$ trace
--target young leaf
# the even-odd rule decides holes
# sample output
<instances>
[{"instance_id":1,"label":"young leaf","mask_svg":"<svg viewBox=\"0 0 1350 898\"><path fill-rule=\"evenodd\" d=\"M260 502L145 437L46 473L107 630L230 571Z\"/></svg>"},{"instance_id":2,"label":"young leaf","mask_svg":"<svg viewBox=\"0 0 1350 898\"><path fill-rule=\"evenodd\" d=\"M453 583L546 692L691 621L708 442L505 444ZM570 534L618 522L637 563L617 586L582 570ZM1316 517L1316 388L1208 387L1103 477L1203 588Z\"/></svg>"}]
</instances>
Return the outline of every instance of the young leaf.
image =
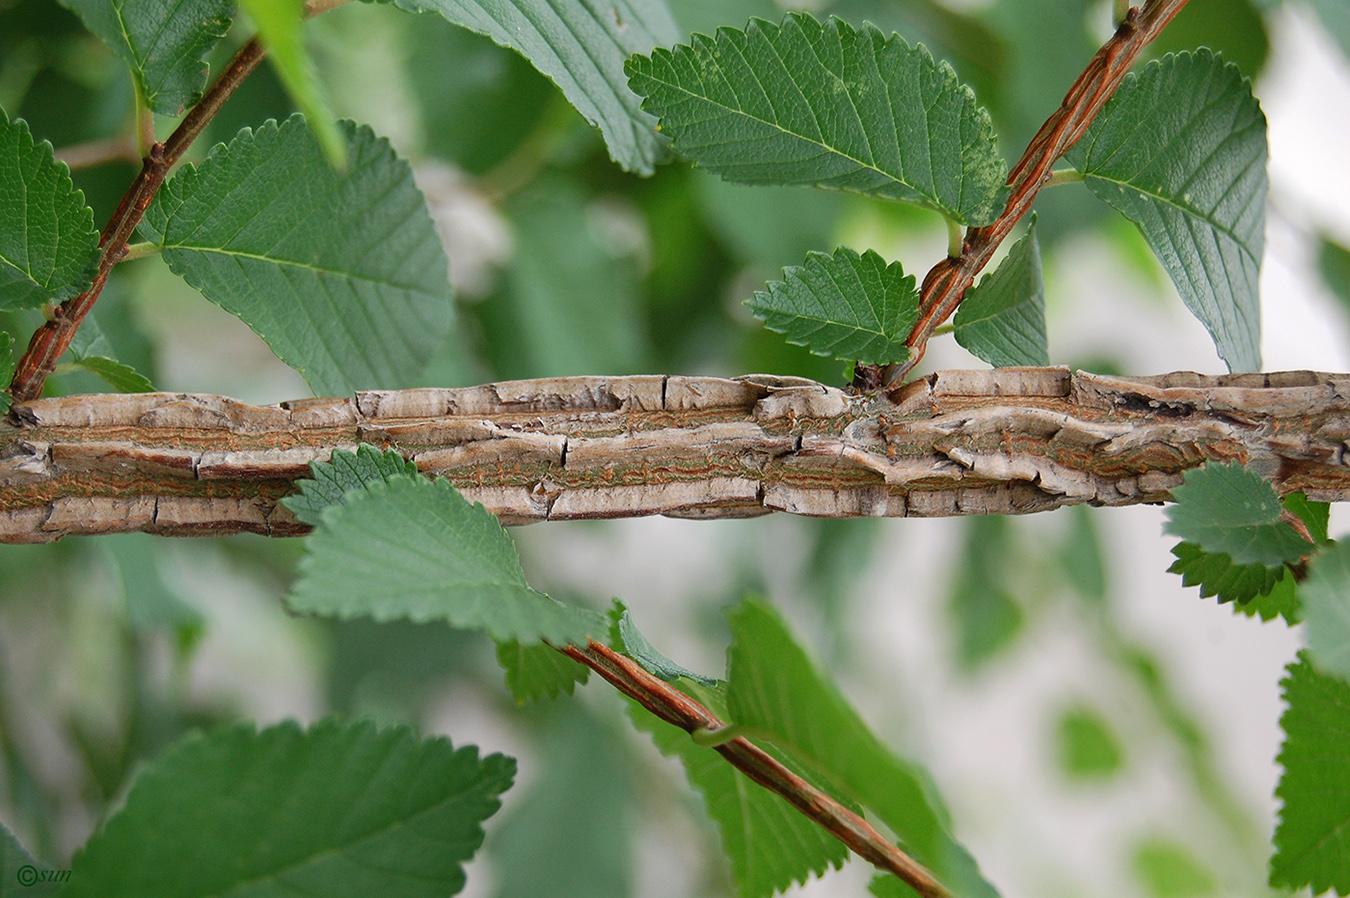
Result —
<instances>
[{"instance_id":1,"label":"young leaf","mask_svg":"<svg viewBox=\"0 0 1350 898\"><path fill-rule=\"evenodd\" d=\"M242 319L322 395L340 395L368 387L396 387L410 382L443 344L454 319L446 258L409 165L395 156L389 144L366 127L344 122L339 126L347 145L349 166L341 175L330 167L298 114L280 125L270 121L255 131L244 129L226 146L217 146L197 168L187 167L164 185L140 225L150 239L162 246L165 263L213 302Z\"/></svg>"},{"instance_id":2,"label":"young leaf","mask_svg":"<svg viewBox=\"0 0 1350 898\"><path fill-rule=\"evenodd\" d=\"M60 0L64 5L74 10L92 32L130 68L137 93L154 113L175 117L201 97L209 72L204 58L230 28L233 3L228 0Z\"/></svg>"},{"instance_id":3,"label":"young leaf","mask_svg":"<svg viewBox=\"0 0 1350 898\"><path fill-rule=\"evenodd\" d=\"M1205 552L1226 554L1238 565L1257 563L1275 568L1286 562L1296 562L1313 551L1314 547L1289 525L1280 521L1282 504L1270 484L1238 463L1218 464L1210 462L1203 468L1186 471L1184 484L1173 491L1174 504L1168 507L1165 531L1200 546Z\"/></svg>"},{"instance_id":4,"label":"young leaf","mask_svg":"<svg viewBox=\"0 0 1350 898\"><path fill-rule=\"evenodd\" d=\"M1203 48L1149 63L1140 73L1129 74L1069 156L1092 191L1136 224L1168 271L1187 307L1206 325L1230 371L1254 371L1260 369L1258 276L1264 243L1267 144L1265 117L1240 71Z\"/></svg>"},{"instance_id":5,"label":"young leaf","mask_svg":"<svg viewBox=\"0 0 1350 898\"><path fill-rule=\"evenodd\" d=\"M995 219L1004 206L1007 167L998 154L991 119L947 64L935 62L927 49L884 34L869 23L858 30L833 17L823 25L807 14L789 14L780 26L753 18L744 30L720 28L715 38L694 34L691 43L630 60L627 69L632 90L645 97L643 108L657 115L680 153L728 180L746 183L820 186L913 203L933 209L962 224L983 225Z\"/></svg>"},{"instance_id":6,"label":"young leaf","mask_svg":"<svg viewBox=\"0 0 1350 898\"><path fill-rule=\"evenodd\" d=\"M469 504L448 481L400 476L367 484L365 490L345 495L342 502L323 511L317 528L306 540L307 551L286 604L295 611L341 617L368 616L380 621L407 619L416 622L443 620L455 628L485 630L497 641L531 644L544 640L556 645L581 642L605 625L599 615L562 604L528 587L514 546L497 519L477 503Z\"/></svg>"},{"instance_id":7,"label":"young leaf","mask_svg":"<svg viewBox=\"0 0 1350 898\"><path fill-rule=\"evenodd\" d=\"M792 638L776 611L750 600L730 615L733 640L729 653L727 705L732 722L758 732L848 798L866 807L899 836L902 846L957 896L996 896L996 891L983 879L973 858L949 836L946 811L933 793L927 777L913 765L898 758L876 738L830 680L823 677Z\"/></svg>"},{"instance_id":8,"label":"young leaf","mask_svg":"<svg viewBox=\"0 0 1350 898\"><path fill-rule=\"evenodd\" d=\"M170 898L217 895L442 896L456 893L466 884L462 866L483 842L482 822L500 808L499 795L510 786L516 768L513 759L497 754L479 759L476 747L454 748L443 738L419 740L409 726L380 730L372 722L342 723L329 719L304 730L291 721L256 733L251 724L181 738L137 778L122 810L114 815L75 858L64 895L109 898L155 895Z\"/></svg>"},{"instance_id":9,"label":"young leaf","mask_svg":"<svg viewBox=\"0 0 1350 898\"><path fill-rule=\"evenodd\" d=\"M53 893L68 876L64 871L54 872L44 864L40 864L32 858L6 826L0 823L0 898L18 898L21 894L25 898L39 898Z\"/></svg>"},{"instance_id":10,"label":"young leaf","mask_svg":"<svg viewBox=\"0 0 1350 898\"><path fill-rule=\"evenodd\" d=\"M284 497L280 502L303 523L316 527L320 522L323 509L339 503L349 491L361 489L374 482L384 482L400 476L418 476L418 471L415 463L405 460L397 450L389 449L382 452L370 445L362 443L354 453L343 449L334 449L328 462L314 461L310 463L311 477L297 482L301 494Z\"/></svg>"},{"instance_id":11,"label":"young leaf","mask_svg":"<svg viewBox=\"0 0 1350 898\"><path fill-rule=\"evenodd\" d=\"M1277 761L1284 770L1275 794L1284 802L1274 837L1275 854L1270 863L1270 885L1299 889L1310 885L1313 895L1334 888L1339 895L1350 894L1350 848L1346 824L1350 819L1350 701L1350 684L1336 677L1318 674L1305 655L1287 668L1288 676L1281 682L1288 708L1279 721L1286 737Z\"/></svg>"},{"instance_id":12,"label":"young leaf","mask_svg":"<svg viewBox=\"0 0 1350 898\"><path fill-rule=\"evenodd\" d=\"M1310 562L1306 579L1302 582L1299 592L1305 613L1307 641L1313 661L1319 670L1350 681L1350 541L1343 540L1318 552Z\"/></svg>"},{"instance_id":13,"label":"young leaf","mask_svg":"<svg viewBox=\"0 0 1350 898\"><path fill-rule=\"evenodd\" d=\"M154 391L154 386L148 379L133 368L114 359L104 356L86 356L75 361L74 365L97 375L120 393L137 393Z\"/></svg>"},{"instance_id":14,"label":"young leaf","mask_svg":"<svg viewBox=\"0 0 1350 898\"><path fill-rule=\"evenodd\" d=\"M993 367L1049 365L1045 319L1045 293L1040 252L1033 221L1029 232L1016 242L997 269L968 290L957 311L954 321L954 336L959 344Z\"/></svg>"},{"instance_id":15,"label":"young leaf","mask_svg":"<svg viewBox=\"0 0 1350 898\"><path fill-rule=\"evenodd\" d=\"M680 33L663 0L580 0L564 3L548 0L385 0L408 12L432 12L520 53L561 89L565 97L588 121L600 129L613 160L626 170L649 176L666 155L664 143L655 130L653 118L642 111L638 98L627 88L622 65L629 54L650 52L655 45L674 43Z\"/></svg>"},{"instance_id":16,"label":"young leaf","mask_svg":"<svg viewBox=\"0 0 1350 898\"><path fill-rule=\"evenodd\" d=\"M75 189L66 164L56 162L49 142L35 143L27 123L19 118L11 122L0 108L0 312L41 306L74 297L91 284L98 253L98 234L93 225L93 212L85 202L83 192Z\"/></svg>"},{"instance_id":17,"label":"young leaf","mask_svg":"<svg viewBox=\"0 0 1350 898\"><path fill-rule=\"evenodd\" d=\"M919 316L919 296L913 275L906 276L899 262L889 263L871 249L860 256L853 250L841 245L832 256L817 252L809 253L803 266L783 268L783 281L768 282L768 292L758 292L744 304L772 330L784 334L790 343L807 347L815 354L868 364L887 364L906 360L910 353L904 342Z\"/></svg>"},{"instance_id":18,"label":"young leaf","mask_svg":"<svg viewBox=\"0 0 1350 898\"><path fill-rule=\"evenodd\" d=\"M563 694L571 695L577 683L586 684L590 670L543 643L527 645L512 641L498 644L496 654L499 665L504 669L506 684L519 704L547 699L552 700Z\"/></svg>"},{"instance_id":19,"label":"young leaf","mask_svg":"<svg viewBox=\"0 0 1350 898\"><path fill-rule=\"evenodd\" d=\"M658 651L637 628L629 612L625 608L620 615L617 626L624 652L649 672L663 680L671 682L683 677L708 687L716 686L720 681L715 678L696 673L676 663Z\"/></svg>"}]
</instances>

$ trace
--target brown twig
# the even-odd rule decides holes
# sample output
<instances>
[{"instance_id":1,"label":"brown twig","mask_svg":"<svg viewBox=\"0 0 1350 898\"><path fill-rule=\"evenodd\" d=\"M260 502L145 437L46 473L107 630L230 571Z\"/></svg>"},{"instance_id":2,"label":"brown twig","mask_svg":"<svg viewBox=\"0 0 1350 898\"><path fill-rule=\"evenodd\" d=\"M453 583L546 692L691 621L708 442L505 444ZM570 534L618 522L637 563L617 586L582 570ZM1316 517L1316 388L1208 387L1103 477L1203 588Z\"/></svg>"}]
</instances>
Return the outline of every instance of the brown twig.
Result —
<instances>
[{"instance_id":1,"label":"brown twig","mask_svg":"<svg viewBox=\"0 0 1350 898\"><path fill-rule=\"evenodd\" d=\"M779 795L874 866L898 877L925 898L950 898L950 893L928 870L880 834L860 816L792 772L773 757L741 736L713 748L753 781ZM569 646L559 651L591 669L663 721L688 731L720 729L726 725L697 701L646 671L638 663L592 640L586 647Z\"/></svg>"},{"instance_id":2,"label":"brown twig","mask_svg":"<svg viewBox=\"0 0 1350 898\"><path fill-rule=\"evenodd\" d=\"M1100 48L1069 90L1059 108L1046 120L1009 175L1010 195L1004 212L991 224L967 230L959 256L944 258L927 273L921 288L920 317L906 342L912 353L905 363L888 366L882 377L883 384L895 384L919 363L934 329L954 313L974 279L992 257L995 251L1033 204L1036 194L1051 176L1054 163L1066 153L1083 134L1130 69L1140 53L1186 4L1187 0L1150 0L1141 8L1130 8L1112 38Z\"/></svg>"}]
</instances>

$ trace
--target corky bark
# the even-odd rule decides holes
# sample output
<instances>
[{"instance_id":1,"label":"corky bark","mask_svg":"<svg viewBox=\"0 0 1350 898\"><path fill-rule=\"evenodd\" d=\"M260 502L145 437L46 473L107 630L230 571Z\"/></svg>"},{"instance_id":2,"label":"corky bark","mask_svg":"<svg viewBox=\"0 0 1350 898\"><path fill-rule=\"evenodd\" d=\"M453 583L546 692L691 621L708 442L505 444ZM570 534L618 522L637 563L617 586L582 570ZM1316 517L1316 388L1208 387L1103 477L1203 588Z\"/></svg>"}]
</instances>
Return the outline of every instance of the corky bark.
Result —
<instances>
[{"instance_id":1,"label":"corky bark","mask_svg":"<svg viewBox=\"0 0 1350 898\"><path fill-rule=\"evenodd\" d=\"M780 511L819 516L924 516L1034 512L1077 503L1116 505L1165 501L1185 470L1212 459L1250 464L1285 491L1301 490L1321 501L1350 498L1345 440L1350 439L1350 375L1291 372L1210 377L1187 373L1138 378L1107 377L1055 368L1011 368L992 371L941 371L886 395L854 395L802 379L754 375L738 378L660 376L559 378L450 389L362 392L353 399L311 399L259 407L216 396L185 394L91 395L42 400L16 407L0 424L0 542L44 542L71 534L140 531L179 536L248 531L286 537L306 530L277 500L293 491L310 463L363 442L397 449L427 474L443 476L509 523L641 516L744 517Z\"/></svg>"}]
</instances>

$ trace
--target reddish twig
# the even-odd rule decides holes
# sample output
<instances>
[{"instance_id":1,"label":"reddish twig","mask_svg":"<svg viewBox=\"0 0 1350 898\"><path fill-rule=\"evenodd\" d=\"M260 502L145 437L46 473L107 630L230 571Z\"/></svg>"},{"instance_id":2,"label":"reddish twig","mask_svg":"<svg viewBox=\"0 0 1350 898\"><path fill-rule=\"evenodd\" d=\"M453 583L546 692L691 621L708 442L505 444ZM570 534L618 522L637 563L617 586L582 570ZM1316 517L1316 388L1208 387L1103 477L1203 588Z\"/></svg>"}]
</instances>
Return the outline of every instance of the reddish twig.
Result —
<instances>
[{"instance_id":1,"label":"reddish twig","mask_svg":"<svg viewBox=\"0 0 1350 898\"><path fill-rule=\"evenodd\" d=\"M753 781L779 795L874 866L901 879L923 898L951 898L950 892L928 870L879 833L860 816L792 772L773 757L741 736L713 748ZM590 641L586 647L568 646L559 651L591 669L663 721L689 731L721 729L727 725L697 701L646 671L639 664L598 642Z\"/></svg>"},{"instance_id":2,"label":"reddish twig","mask_svg":"<svg viewBox=\"0 0 1350 898\"><path fill-rule=\"evenodd\" d=\"M1039 190L1051 176L1053 164L1067 152L1082 135L1127 74L1140 53L1186 4L1187 0L1150 0L1141 8L1131 8L1111 39L1101 47L1069 90L1059 108L1046 120L1009 175L1010 194L1004 213L989 225L967 229L959 256L944 258L927 273L921 288L920 317L906 342L912 353L905 363L889 366L883 373L883 384L895 384L921 361L933 330L953 314L976 276L993 256L994 252L1032 205Z\"/></svg>"}]
</instances>

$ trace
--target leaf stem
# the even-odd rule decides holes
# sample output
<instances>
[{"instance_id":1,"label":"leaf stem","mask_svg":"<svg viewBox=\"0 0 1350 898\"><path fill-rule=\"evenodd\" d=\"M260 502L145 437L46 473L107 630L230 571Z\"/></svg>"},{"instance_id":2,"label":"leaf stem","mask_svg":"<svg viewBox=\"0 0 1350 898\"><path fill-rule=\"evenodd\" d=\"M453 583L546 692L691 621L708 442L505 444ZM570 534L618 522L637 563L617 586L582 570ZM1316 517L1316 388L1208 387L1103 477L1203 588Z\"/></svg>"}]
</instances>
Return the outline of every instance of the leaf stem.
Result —
<instances>
[{"instance_id":1,"label":"leaf stem","mask_svg":"<svg viewBox=\"0 0 1350 898\"><path fill-rule=\"evenodd\" d=\"M1054 170L1046 180L1042 187L1044 189L1070 183L1081 183L1084 179L1083 174L1076 169L1068 168L1062 169Z\"/></svg>"},{"instance_id":2,"label":"leaf stem","mask_svg":"<svg viewBox=\"0 0 1350 898\"><path fill-rule=\"evenodd\" d=\"M140 93L139 88L136 93L135 104L135 131L137 154L139 158L148 157L156 141L155 137L154 114Z\"/></svg>"},{"instance_id":3,"label":"leaf stem","mask_svg":"<svg viewBox=\"0 0 1350 898\"><path fill-rule=\"evenodd\" d=\"M158 254L163 249L160 245L147 241L127 245L122 261L130 261Z\"/></svg>"},{"instance_id":4,"label":"leaf stem","mask_svg":"<svg viewBox=\"0 0 1350 898\"><path fill-rule=\"evenodd\" d=\"M963 252L964 231L960 223L949 217L943 216L948 235L948 258L959 258Z\"/></svg>"}]
</instances>

